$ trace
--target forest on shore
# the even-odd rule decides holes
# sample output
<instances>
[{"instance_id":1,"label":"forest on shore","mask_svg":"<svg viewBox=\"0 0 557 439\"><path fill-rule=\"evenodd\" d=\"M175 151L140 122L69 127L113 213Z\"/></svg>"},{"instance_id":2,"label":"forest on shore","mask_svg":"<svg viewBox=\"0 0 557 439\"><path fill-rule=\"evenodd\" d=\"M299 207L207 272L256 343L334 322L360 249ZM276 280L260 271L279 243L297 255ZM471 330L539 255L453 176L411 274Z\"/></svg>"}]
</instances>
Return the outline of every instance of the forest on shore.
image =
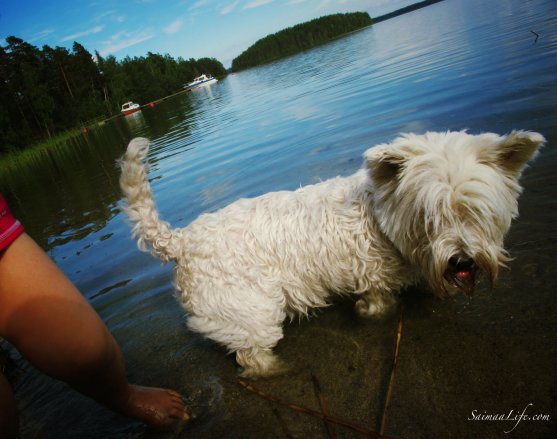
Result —
<instances>
[{"instance_id":1,"label":"forest on shore","mask_svg":"<svg viewBox=\"0 0 557 439\"><path fill-rule=\"evenodd\" d=\"M0 46L0 102L0 155L20 150L63 132L83 126L93 119L106 118L119 113L123 103L129 100L144 104L181 90L182 86L203 72L220 78L226 74L224 66L214 58L189 59L175 58L150 52L144 57L125 58L118 62L114 56L102 57L97 51L94 56L81 45L75 41L71 51L62 47L52 48L46 45L40 49L13 35L6 39L6 46Z\"/></svg>"},{"instance_id":2,"label":"forest on shore","mask_svg":"<svg viewBox=\"0 0 557 439\"><path fill-rule=\"evenodd\" d=\"M0 45L0 101L0 156L12 152L16 152L64 133L119 114L121 106L126 100L144 104L160 99L181 90L183 85L202 73L210 74L218 78L226 75L226 68L215 58L185 59L148 52L146 56L131 58L127 57L119 61L112 55L105 58L95 51L94 56L76 41L71 51L63 47L50 48L47 44L40 49L14 36L9 36L4 46ZM373 19L365 12L335 14L322 17L284 29L259 40L232 61L231 71L242 70L300 52L325 43L337 37L387 19L442 1L438 0L426 0Z\"/></svg>"},{"instance_id":3,"label":"forest on shore","mask_svg":"<svg viewBox=\"0 0 557 439\"><path fill-rule=\"evenodd\" d=\"M325 16L287 28L259 40L232 61L231 71L238 71L262 64L309 49L318 45L323 44L339 36L362 28L370 25L374 22L366 12L356 12L354 13L342 13Z\"/></svg>"}]
</instances>

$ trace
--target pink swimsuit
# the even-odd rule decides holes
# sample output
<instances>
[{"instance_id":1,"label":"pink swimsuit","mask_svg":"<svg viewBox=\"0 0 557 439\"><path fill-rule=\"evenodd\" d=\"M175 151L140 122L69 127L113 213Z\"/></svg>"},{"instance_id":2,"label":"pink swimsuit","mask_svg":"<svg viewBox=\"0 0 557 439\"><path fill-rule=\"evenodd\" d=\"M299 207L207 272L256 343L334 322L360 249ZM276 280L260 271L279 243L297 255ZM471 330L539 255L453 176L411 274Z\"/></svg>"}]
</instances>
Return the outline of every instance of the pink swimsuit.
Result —
<instances>
[{"instance_id":1,"label":"pink swimsuit","mask_svg":"<svg viewBox=\"0 0 557 439\"><path fill-rule=\"evenodd\" d=\"M18 237L23 233L24 229L21 223L13 217L3 196L0 193L0 251L4 250L9 245Z\"/></svg>"}]
</instances>

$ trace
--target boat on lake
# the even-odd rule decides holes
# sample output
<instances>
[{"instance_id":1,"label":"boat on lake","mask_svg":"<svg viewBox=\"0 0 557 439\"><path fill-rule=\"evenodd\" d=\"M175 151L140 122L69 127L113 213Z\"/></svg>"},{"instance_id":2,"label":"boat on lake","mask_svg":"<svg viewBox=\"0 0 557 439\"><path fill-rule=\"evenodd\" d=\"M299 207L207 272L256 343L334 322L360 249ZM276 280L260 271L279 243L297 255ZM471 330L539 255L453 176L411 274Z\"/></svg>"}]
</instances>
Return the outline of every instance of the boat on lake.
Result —
<instances>
[{"instance_id":1,"label":"boat on lake","mask_svg":"<svg viewBox=\"0 0 557 439\"><path fill-rule=\"evenodd\" d=\"M140 105L131 101L124 103L121 108L121 111L123 115L129 115L138 111L140 111Z\"/></svg>"},{"instance_id":2,"label":"boat on lake","mask_svg":"<svg viewBox=\"0 0 557 439\"><path fill-rule=\"evenodd\" d=\"M211 75L207 75L203 74L193 79L195 80L188 83L183 87L188 90L189 90L200 87L215 83L218 82L216 81L218 80Z\"/></svg>"}]
</instances>

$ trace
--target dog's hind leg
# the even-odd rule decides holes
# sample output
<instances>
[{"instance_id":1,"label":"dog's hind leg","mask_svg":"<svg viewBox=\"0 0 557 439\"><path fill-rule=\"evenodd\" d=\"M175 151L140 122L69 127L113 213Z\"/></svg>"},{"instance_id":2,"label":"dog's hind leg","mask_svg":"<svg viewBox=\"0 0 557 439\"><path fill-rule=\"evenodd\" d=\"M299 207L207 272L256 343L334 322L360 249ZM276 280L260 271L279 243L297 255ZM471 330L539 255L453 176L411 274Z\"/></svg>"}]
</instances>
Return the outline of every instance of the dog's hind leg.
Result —
<instances>
[{"instance_id":1,"label":"dog's hind leg","mask_svg":"<svg viewBox=\"0 0 557 439\"><path fill-rule=\"evenodd\" d=\"M192 314L188 318L188 326L193 330L201 333L207 337L223 345L231 352L236 352L236 361L243 369L241 375L245 377L269 377L279 375L287 370L283 362L274 355L272 350L283 336L282 323L284 316L280 313L258 312L257 308L247 306L247 309L228 309L228 316L211 315L210 317ZM258 311L263 311L260 307Z\"/></svg>"}]
</instances>

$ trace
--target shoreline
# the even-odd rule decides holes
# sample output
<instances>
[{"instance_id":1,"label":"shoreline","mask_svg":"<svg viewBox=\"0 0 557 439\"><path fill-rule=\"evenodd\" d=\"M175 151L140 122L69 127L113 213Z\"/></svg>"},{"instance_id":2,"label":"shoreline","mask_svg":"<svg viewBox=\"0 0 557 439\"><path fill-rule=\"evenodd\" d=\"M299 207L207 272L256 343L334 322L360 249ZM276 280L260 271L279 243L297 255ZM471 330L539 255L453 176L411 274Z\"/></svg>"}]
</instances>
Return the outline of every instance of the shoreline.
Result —
<instances>
[{"instance_id":1,"label":"shoreline","mask_svg":"<svg viewBox=\"0 0 557 439\"><path fill-rule=\"evenodd\" d=\"M55 135L51 138L42 140L28 146L23 149L12 151L8 153L0 155L0 169L9 167L13 162L18 161L26 160L25 156L35 154L42 149L47 149L53 144L64 142L81 134L104 124L114 119L123 115L119 113L106 118L98 117L92 120L88 121L84 124ZM380 16L372 18L372 26L377 23L409 13L436 3L442 2L444 0L425 0ZM145 104L140 105L140 109L147 108L153 104L159 103L178 95L192 90L184 89ZM273 62L287 57L280 57L269 61ZM295 53L288 56L297 55ZM354 32L361 30L360 28Z\"/></svg>"}]
</instances>

